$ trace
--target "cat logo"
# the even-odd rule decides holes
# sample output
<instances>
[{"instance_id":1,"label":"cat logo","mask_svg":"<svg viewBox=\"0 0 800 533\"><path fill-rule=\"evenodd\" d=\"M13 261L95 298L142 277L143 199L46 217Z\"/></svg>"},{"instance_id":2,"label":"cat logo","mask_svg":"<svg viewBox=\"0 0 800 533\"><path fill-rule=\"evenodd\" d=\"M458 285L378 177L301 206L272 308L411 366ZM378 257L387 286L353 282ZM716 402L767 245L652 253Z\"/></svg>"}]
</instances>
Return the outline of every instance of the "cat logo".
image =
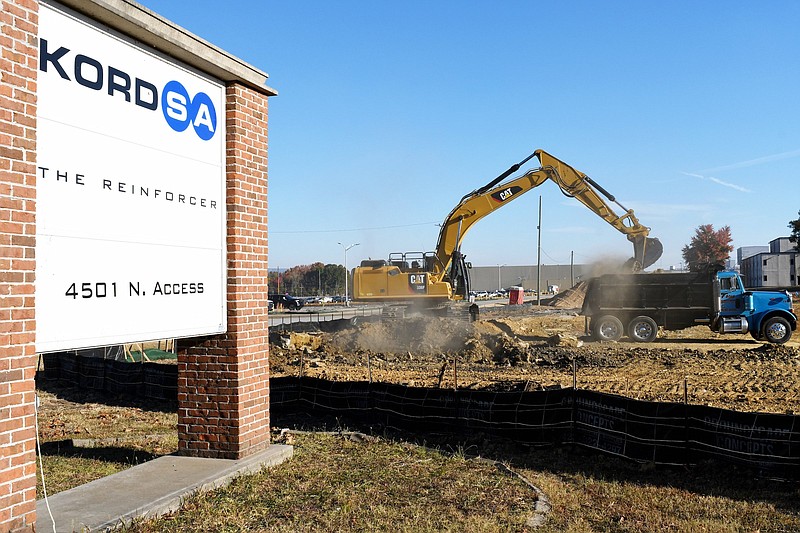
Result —
<instances>
[{"instance_id":1,"label":"cat logo","mask_svg":"<svg viewBox=\"0 0 800 533\"><path fill-rule=\"evenodd\" d=\"M512 186L506 188L502 190L491 194L491 197L498 202L504 202L511 199L520 192L522 191L522 188L518 186Z\"/></svg>"},{"instance_id":2,"label":"cat logo","mask_svg":"<svg viewBox=\"0 0 800 533\"><path fill-rule=\"evenodd\" d=\"M409 278L409 289L410 293L415 294L427 294L427 274L422 273L420 274L410 274L408 280Z\"/></svg>"}]
</instances>

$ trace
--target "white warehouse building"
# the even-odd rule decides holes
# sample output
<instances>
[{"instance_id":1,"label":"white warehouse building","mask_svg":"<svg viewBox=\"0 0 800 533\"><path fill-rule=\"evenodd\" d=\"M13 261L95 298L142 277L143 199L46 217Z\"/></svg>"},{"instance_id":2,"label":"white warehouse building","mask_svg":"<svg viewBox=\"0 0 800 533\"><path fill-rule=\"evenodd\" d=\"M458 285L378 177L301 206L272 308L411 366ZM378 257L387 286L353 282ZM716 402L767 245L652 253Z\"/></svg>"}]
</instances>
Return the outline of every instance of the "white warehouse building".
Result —
<instances>
[{"instance_id":1,"label":"white warehouse building","mask_svg":"<svg viewBox=\"0 0 800 533\"><path fill-rule=\"evenodd\" d=\"M800 254L795 244L787 237L781 237L769 242L769 252L763 252L743 258L740 265L742 277L746 287L753 288L777 288L796 289L799 285L797 265Z\"/></svg>"}]
</instances>

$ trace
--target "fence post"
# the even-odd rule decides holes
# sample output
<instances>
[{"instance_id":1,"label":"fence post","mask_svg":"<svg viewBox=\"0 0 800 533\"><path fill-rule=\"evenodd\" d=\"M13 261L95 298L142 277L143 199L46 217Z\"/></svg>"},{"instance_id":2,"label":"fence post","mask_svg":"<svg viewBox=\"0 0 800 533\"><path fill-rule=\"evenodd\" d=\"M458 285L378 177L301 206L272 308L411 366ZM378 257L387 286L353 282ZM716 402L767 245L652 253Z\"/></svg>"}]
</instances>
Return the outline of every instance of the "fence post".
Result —
<instances>
[{"instance_id":1,"label":"fence post","mask_svg":"<svg viewBox=\"0 0 800 533\"><path fill-rule=\"evenodd\" d=\"M304 350L301 350L300 357L300 359L299 378L302 378L304 373L304 354L305 354Z\"/></svg>"},{"instance_id":2,"label":"fence post","mask_svg":"<svg viewBox=\"0 0 800 533\"><path fill-rule=\"evenodd\" d=\"M575 357L573 355L572 364L573 378L572 382L572 386L573 390L577 388L577 362Z\"/></svg>"},{"instance_id":3,"label":"fence post","mask_svg":"<svg viewBox=\"0 0 800 533\"><path fill-rule=\"evenodd\" d=\"M453 358L453 366L454 386L454 390L458 390L458 385L457 364L457 358L455 355Z\"/></svg>"},{"instance_id":4,"label":"fence post","mask_svg":"<svg viewBox=\"0 0 800 533\"><path fill-rule=\"evenodd\" d=\"M438 374L438 383L437 388L441 389L447 364L447 360L445 360Z\"/></svg>"},{"instance_id":5,"label":"fence post","mask_svg":"<svg viewBox=\"0 0 800 533\"><path fill-rule=\"evenodd\" d=\"M689 416L688 393L688 378L685 374L684 379L684 446L685 450L684 455L684 464L687 465L691 464L690 456L691 452L689 441Z\"/></svg>"},{"instance_id":6,"label":"fence post","mask_svg":"<svg viewBox=\"0 0 800 533\"><path fill-rule=\"evenodd\" d=\"M684 376L684 404L688 404L688 380L687 376Z\"/></svg>"},{"instance_id":7,"label":"fence post","mask_svg":"<svg viewBox=\"0 0 800 533\"><path fill-rule=\"evenodd\" d=\"M576 440L575 434L576 432L577 404L577 389L576 385L577 381L576 376L576 371L577 367L574 357L573 360L573 387L571 392L572 400L572 404L570 426L570 444L575 446Z\"/></svg>"}]
</instances>

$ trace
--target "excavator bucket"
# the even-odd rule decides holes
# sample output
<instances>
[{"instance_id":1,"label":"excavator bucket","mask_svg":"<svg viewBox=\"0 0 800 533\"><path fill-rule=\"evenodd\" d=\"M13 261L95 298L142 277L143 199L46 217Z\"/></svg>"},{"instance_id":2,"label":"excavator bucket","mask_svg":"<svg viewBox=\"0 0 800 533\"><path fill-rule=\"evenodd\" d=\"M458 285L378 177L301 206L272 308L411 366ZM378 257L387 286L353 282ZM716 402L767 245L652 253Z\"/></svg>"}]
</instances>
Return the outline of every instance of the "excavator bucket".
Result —
<instances>
[{"instance_id":1,"label":"excavator bucket","mask_svg":"<svg viewBox=\"0 0 800 533\"><path fill-rule=\"evenodd\" d=\"M655 263L661 256L663 252L663 246L659 239L639 236L629 239L633 242L634 248L634 257L628 260L627 264L633 271L643 270Z\"/></svg>"}]
</instances>

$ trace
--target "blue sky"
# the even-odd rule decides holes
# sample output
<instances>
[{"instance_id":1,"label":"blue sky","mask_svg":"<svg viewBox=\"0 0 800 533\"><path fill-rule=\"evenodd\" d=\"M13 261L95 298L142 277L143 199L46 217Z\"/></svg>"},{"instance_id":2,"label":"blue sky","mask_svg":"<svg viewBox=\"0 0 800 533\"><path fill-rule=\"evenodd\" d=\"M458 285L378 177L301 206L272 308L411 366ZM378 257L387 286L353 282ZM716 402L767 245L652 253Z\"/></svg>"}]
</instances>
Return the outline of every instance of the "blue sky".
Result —
<instances>
[{"instance_id":1,"label":"blue sky","mask_svg":"<svg viewBox=\"0 0 800 533\"><path fill-rule=\"evenodd\" d=\"M664 244L664 257L653 267L679 266L682 249L700 224L730 225L735 247L765 244L789 233L788 224L800 211L800 1L745 2L537 1L304 1L300 2L143 0L145 6L270 74L268 84L280 93L269 101L269 260L271 268L316 262L343 263L342 244L360 243L348 253L348 267L365 258L384 258L391 252L433 250L439 224L464 194L486 183L539 147L592 177L639 217ZM478 223L465 239L462 250L475 266L536 264L538 201L542 195L542 263L577 263L632 255L632 247L625 237L573 199L565 197L549 181Z\"/></svg>"}]
</instances>

